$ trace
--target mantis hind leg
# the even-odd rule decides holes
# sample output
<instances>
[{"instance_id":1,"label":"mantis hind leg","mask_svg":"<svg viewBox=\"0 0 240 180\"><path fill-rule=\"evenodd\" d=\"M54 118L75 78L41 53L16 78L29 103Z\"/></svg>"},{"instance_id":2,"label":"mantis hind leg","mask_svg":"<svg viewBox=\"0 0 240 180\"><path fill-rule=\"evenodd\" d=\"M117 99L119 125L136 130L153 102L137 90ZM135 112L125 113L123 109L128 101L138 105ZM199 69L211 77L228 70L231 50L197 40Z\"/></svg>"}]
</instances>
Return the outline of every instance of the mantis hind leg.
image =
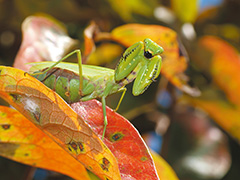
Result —
<instances>
[{"instance_id":1,"label":"mantis hind leg","mask_svg":"<svg viewBox=\"0 0 240 180\"><path fill-rule=\"evenodd\" d=\"M106 109L106 102L105 98L107 97L103 96L102 99L102 107L103 113L104 123L104 127L102 137L102 141L105 135L106 130L108 122L107 120Z\"/></svg>"}]
</instances>

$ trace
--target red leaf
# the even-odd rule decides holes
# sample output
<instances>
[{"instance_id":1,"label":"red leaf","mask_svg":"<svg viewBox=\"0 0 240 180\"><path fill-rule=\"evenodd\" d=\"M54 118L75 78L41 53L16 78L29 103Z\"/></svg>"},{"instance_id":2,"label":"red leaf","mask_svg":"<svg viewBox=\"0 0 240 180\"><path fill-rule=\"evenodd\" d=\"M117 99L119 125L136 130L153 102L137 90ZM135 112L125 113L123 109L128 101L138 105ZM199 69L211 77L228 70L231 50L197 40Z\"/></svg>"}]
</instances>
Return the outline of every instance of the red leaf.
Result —
<instances>
[{"instance_id":1,"label":"red leaf","mask_svg":"<svg viewBox=\"0 0 240 180\"><path fill-rule=\"evenodd\" d=\"M22 25L23 38L21 46L15 59L14 66L20 69L27 71L31 66L25 64L31 62L39 62L45 60L54 61L58 60L65 54L68 49L76 43L76 41L67 36L65 28L55 19L49 16L28 16L24 21Z\"/></svg>"},{"instance_id":2,"label":"red leaf","mask_svg":"<svg viewBox=\"0 0 240 180\"><path fill-rule=\"evenodd\" d=\"M154 163L148 149L145 144L141 137L137 131L132 125L132 124L123 117L106 106L107 115L108 119L108 124L105 137L103 141L117 158L120 172L122 179L130 179L130 177L140 180L143 179L158 179ZM71 105L74 110L92 127L93 131L101 137L103 129L103 118L102 107L101 103L95 100L91 100L91 101L75 103Z\"/></svg>"}]
</instances>

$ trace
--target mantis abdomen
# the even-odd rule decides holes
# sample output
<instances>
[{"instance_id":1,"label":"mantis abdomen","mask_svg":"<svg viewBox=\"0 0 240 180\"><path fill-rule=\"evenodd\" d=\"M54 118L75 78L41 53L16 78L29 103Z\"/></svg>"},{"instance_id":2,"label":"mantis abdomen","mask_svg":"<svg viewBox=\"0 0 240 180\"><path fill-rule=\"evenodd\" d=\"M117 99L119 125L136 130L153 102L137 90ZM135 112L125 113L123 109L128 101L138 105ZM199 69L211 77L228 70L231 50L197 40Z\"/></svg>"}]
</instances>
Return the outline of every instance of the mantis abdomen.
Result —
<instances>
[{"instance_id":1,"label":"mantis abdomen","mask_svg":"<svg viewBox=\"0 0 240 180\"><path fill-rule=\"evenodd\" d=\"M114 82L114 77L108 74L105 75L107 76L100 76L96 79L91 79L91 77L87 77L83 76L83 85L82 94L79 93L79 75L72 71L66 69L58 68L53 68L48 71L45 73L41 74L37 74L33 76L36 78L46 85L46 86L55 91L67 102L70 104L76 102L80 101L85 101L96 98L100 98L104 95L104 91L107 85L107 83L111 83L112 87L111 94L117 92L121 87L121 86ZM42 72L46 69L44 69L40 71Z\"/></svg>"}]
</instances>

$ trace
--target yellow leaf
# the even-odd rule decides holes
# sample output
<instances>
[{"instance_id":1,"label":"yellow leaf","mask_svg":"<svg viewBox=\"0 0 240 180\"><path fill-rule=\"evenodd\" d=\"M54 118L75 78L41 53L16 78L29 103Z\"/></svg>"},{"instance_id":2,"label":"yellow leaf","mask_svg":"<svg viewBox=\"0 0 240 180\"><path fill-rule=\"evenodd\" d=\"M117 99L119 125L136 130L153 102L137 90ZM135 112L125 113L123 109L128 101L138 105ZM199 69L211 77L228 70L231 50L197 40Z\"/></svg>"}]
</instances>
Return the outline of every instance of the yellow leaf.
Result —
<instances>
[{"instance_id":1,"label":"yellow leaf","mask_svg":"<svg viewBox=\"0 0 240 180\"><path fill-rule=\"evenodd\" d=\"M90 180L87 172L82 164L75 159L49 137L38 128L21 114L17 111L11 108L3 106L0 106L0 138L0 155L18 162L37 167L51 170L56 171L69 176L75 179L81 179Z\"/></svg>"},{"instance_id":2,"label":"yellow leaf","mask_svg":"<svg viewBox=\"0 0 240 180\"><path fill-rule=\"evenodd\" d=\"M153 10L156 3L155 2L150 0L146 1L142 0L124 0L118 1L112 0L108 0L108 1L112 7L119 15L122 19L126 21L130 21L133 20L133 14L137 14L145 16L150 16L153 14Z\"/></svg>"},{"instance_id":3,"label":"yellow leaf","mask_svg":"<svg viewBox=\"0 0 240 180\"><path fill-rule=\"evenodd\" d=\"M176 174L170 165L159 155L156 152L152 151L151 152L152 156L154 160L157 171L159 176L161 180L179 180Z\"/></svg>"},{"instance_id":4,"label":"yellow leaf","mask_svg":"<svg viewBox=\"0 0 240 180\"><path fill-rule=\"evenodd\" d=\"M101 65L103 64L112 62L114 59L119 58L119 55L122 54L123 50L120 46L115 44L105 43L96 48L96 49L89 57L87 61L87 64L96 65Z\"/></svg>"},{"instance_id":5,"label":"yellow leaf","mask_svg":"<svg viewBox=\"0 0 240 180\"><path fill-rule=\"evenodd\" d=\"M177 16L181 21L186 22L194 22L198 14L198 0L171 0L172 7Z\"/></svg>"}]
</instances>

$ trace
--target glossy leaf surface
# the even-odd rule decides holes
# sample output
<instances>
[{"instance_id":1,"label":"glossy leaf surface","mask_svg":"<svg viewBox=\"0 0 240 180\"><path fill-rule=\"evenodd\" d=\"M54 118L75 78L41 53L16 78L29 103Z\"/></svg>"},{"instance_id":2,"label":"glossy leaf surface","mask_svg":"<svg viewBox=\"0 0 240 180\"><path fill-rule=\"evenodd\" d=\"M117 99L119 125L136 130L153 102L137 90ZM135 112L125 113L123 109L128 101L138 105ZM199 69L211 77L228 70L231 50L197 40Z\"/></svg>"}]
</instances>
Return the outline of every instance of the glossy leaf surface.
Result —
<instances>
[{"instance_id":1,"label":"glossy leaf surface","mask_svg":"<svg viewBox=\"0 0 240 180\"><path fill-rule=\"evenodd\" d=\"M119 59L119 55L123 53L123 49L118 45L110 43L105 43L97 47L95 51L91 54L87 60L86 64L96 65L100 65L108 63L111 63L113 60L118 59Z\"/></svg>"},{"instance_id":2,"label":"glossy leaf surface","mask_svg":"<svg viewBox=\"0 0 240 180\"><path fill-rule=\"evenodd\" d=\"M123 180L128 178L133 179L158 179L154 164L151 156L144 142L139 134L129 121L124 118L109 108L107 106L106 109L108 119L108 123L104 140L103 141L117 158L120 172ZM77 103L72 104L71 107L88 122L88 124L92 127L94 132L100 135L102 134L103 127L103 123L102 121L103 117L102 112L102 107L101 103L95 100L90 100L87 104L83 102Z\"/></svg>"},{"instance_id":3,"label":"glossy leaf surface","mask_svg":"<svg viewBox=\"0 0 240 180\"><path fill-rule=\"evenodd\" d=\"M93 172L101 178L116 179L120 179L120 176L116 159L115 158L107 147L102 142L98 136L94 133L81 117L80 117L56 94L51 90L47 88L40 82L23 71L13 68L1 66L0 69L0 96L23 114L37 126L41 129L57 143L70 154L85 166L85 167Z\"/></svg>"},{"instance_id":4,"label":"glossy leaf surface","mask_svg":"<svg viewBox=\"0 0 240 180\"><path fill-rule=\"evenodd\" d=\"M75 159L43 132L16 110L4 106L0 106L0 138L0 155L18 162L37 167L51 170L59 172L69 176L75 179L81 179L90 180L84 166Z\"/></svg>"},{"instance_id":5,"label":"glossy leaf surface","mask_svg":"<svg viewBox=\"0 0 240 180\"><path fill-rule=\"evenodd\" d=\"M60 22L53 18L49 16L28 16L22 24L22 34L23 34L21 46L15 59L13 66L27 71L31 66L25 64L31 62L37 62L45 60L52 61L56 61L60 59L75 43L76 45L76 40L71 39L67 34L66 30Z\"/></svg>"}]
</instances>

